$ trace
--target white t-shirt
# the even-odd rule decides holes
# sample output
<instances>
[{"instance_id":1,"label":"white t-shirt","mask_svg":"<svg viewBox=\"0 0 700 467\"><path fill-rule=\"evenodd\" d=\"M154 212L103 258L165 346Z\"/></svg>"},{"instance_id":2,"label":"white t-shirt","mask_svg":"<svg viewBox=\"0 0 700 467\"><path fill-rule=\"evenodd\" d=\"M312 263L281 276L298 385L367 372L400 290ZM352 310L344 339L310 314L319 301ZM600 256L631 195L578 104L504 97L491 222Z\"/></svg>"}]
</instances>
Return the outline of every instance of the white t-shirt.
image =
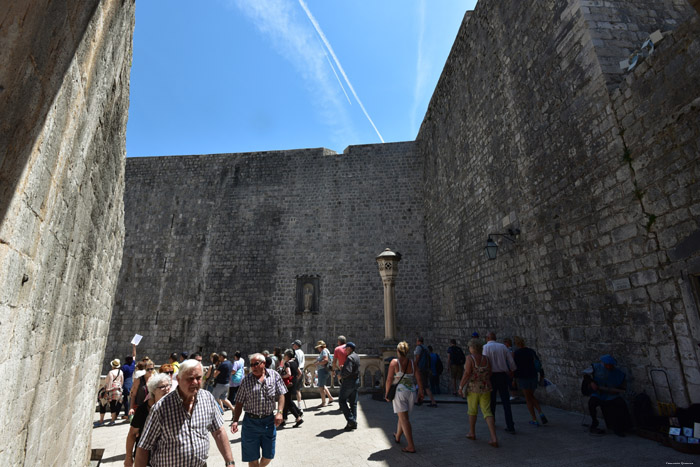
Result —
<instances>
[{"instance_id":1,"label":"white t-shirt","mask_svg":"<svg viewBox=\"0 0 700 467\"><path fill-rule=\"evenodd\" d=\"M304 371L305 361L305 354L300 348L295 350L295 355L300 368L302 372Z\"/></svg>"}]
</instances>

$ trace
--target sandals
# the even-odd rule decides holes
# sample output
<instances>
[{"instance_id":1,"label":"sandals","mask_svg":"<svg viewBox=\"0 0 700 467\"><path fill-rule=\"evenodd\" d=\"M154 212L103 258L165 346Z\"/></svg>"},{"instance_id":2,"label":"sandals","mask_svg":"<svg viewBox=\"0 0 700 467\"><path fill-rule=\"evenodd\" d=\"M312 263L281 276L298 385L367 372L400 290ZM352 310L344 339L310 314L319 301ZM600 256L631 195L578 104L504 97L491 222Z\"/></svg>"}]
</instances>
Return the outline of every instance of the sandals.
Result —
<instances>
[{"instance_id":1,"label":"sandals","mask_svg":"<svg viewBox=\"0 0 700 467\"><path fill-rule=\"evenodd\" d=\"M393 435L394 439L397 444L400 444L400 438L397 439L396 434L397 433L393 433Z\"/></svg>"},{"instance_id":2,"label":"sandals","mask_svg":"<svg viewBox=\"0 0 700 467\"><path fill-rule=\"evenodd\" d=\"M493 442L495 441L491 441L487 443L494 448L498 448L499 446L497 441Z\"/></svg>"},{"instance_id":3,"label":"sandals","mask_svg":"<svg viewBox=\"0 0 700 467\"><path fill-rule=\"evenodd\" d=\"M402 452L409 453L415 453L418 451L414 450L410 450L407 448L402 448Z\"/></svg>"},{"instance_id":4,"label":"sandals","mask_svg":"<svg viewBox=\"0 0 700 467\"><path fill-rule=\"evenodd\" d=\"M466 437L467 438L471 440L476 440L476 436L474 435L467 434Z\"/></svg>"}]
</instances>

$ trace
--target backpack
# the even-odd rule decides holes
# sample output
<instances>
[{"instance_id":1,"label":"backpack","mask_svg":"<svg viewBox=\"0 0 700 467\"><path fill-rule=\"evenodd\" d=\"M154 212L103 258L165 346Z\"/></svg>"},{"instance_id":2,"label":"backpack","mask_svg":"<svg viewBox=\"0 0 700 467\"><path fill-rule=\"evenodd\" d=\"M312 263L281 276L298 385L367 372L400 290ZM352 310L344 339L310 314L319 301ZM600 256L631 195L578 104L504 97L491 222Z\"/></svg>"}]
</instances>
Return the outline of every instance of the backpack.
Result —
<instances>
[{"instance_id":1,"label":"backpack","mask_svg":"<svg viewBox=\"0 0 700 467\"><path fill-rule=\"evenodd\" d=\"M121 400L122 396L122 383L118 379L121 374L121 369L119 369L116 376L111 383L110 387L106 389L106 394L107 398L111 401L117 401Z\"/></svg>"},{"instance_id":2,"label":"backpack","mask_svg":"<svg viewBox=\"0 0 700 467\"><path fill-rule=\"evenodd\" d=\"M420 346L421 350L420 354L419 363L418 365L420 370L428 370L430 366L430 354L426 346L422 344Z\"/></svg>"},{"instance_id":3,"label":"backpack","mask_svg":"<svg viewBox=\"0 0 700 467\"><path fill-rule=\"evenodd\" d=\"M436 370L437 376L440 376L443 372L444 369L443 364L438 354L437 359L436 366Z\"/></svg>"},{"instance_id":4,"label":"backpack","mask_svg":"<svg viewBox=\"0 0 700 467\"><path fill-rule=\"evenodd\" d=\"M450 363L452 365L456 365L463 366L466 362L466 358L464 353L461 347L455 346L454 345L453 350L451 357L452 357Z\"/></svg>"},{"instance_id":5,"label":"backpack","mask_svg":"<svg viewBox=\"0 0 700 467\"><path fill-rule=\"evenodd\" d=\"M539 356L535 353L534 359L534 363L535 371L538 373L543 373L543 369L541 361L539 358Z\"/></svg>"},{"instance_id":6,"label":"backpack","mask_svg":"<svg viewBox=\"0 0 700 467\"><path fill-rule=\"evenodd\" d=\"M584 373L581 385L581 391L582 395L587 396L591 396L594 392L590 384L594 382L593 377L593 372L589 373Z\"/></svg>"}]
</instances>

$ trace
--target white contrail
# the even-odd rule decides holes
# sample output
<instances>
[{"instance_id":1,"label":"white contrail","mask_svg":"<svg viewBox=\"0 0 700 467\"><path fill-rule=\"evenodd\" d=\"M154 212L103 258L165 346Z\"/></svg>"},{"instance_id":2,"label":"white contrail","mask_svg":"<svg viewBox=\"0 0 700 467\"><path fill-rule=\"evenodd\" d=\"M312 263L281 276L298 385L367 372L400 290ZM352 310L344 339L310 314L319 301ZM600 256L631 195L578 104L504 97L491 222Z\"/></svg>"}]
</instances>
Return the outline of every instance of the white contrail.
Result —
<instances>
[{"instance_id":1,"label":"white contrail","mask_svg":"<svg viewBox=\"0 0 700 467\"><path fill-rule=\"evenodd\" d=\"M365 108L354 89L342 67L331 46L325 35L321 29L320 26L311 13L304 1L305 0L299 0L300 4L305 11L307 16L313 25L317 33L323 42L326 48L331 55L338 69L366 117L379 137L380 141L384 144L384 140Z\"/></svg>"},{"instance_id":2,"label":"white contrail","mask_svg":"<svg viewBox=\"0 0 700 467\"><path fill-rule=\"evenodd\" d=\"M424 56L424 47L426 4L425 0L421 0L418 7L418 28L417 49L416 72L416 77L410 123L414 134L417 133L417 127L421 123L416 121L416 116L420 119L418 107L419 103L423 97L424 92L428 78L428 64L425 63Z\"/></svg>"},{"instance_id":3,"label":"white contrail","mask_svg":"<svg viewBox=\"0 0 700 467\"><path fill-rule=\"evenodd\" d=\"M325 49L325 47L321 46L321 50L322 49L330 67L332 70L349 104L352 105L352 103L339 76L338 75Z\"/></svg>"},{"instance_id":4,"label":"white contrail","mask_svg":"<svg viewBox=\"0 0 700 467\"><path fill-rule=\"evenodd\" d=\"M327 70L331 62L317 34L303 21L298 8L288 0L222 0L227 5L244 13L261 33L269 38L273 46L279 54L291 63L310 88L311 95L318 97L312 102L320 111L323 122L331 128L331 137L338 145L347 144L348 140L358 140L347 109L341 100ZM337 83L342 82L336 73ZM346 92L346 99L350 100Z\"/></svg>"}]
</instances>

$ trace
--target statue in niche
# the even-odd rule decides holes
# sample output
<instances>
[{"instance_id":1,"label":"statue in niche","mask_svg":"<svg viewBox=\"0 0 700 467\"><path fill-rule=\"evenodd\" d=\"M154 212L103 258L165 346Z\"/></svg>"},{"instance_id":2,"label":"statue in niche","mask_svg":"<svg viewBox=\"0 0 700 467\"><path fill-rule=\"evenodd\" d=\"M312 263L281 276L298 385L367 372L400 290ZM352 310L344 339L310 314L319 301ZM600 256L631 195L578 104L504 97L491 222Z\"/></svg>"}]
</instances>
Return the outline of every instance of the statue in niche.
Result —
<instances>
[{"instance_id":1,"label":"statue in niche","mask_svg":"<svg viewBox=\"0 0 700 467\"><path fill-rule=\"evenodd\" d=\"M295 313L308 315L306 314L319 313L319 302L321 289L320 286L320 275L301 275L296 277L295 311Z\"/></svg>"},{"instance_id":2,"label":"statue in niche","mask_svg":"<svg viewBox=\"0 0 700 467\"><path fill-rule=\"evenodd\" d=\"M313 304L314 286L310 283L306 283L303 287L303 294L304 312L310 312Z\"/></svg>"}]
</instances>

